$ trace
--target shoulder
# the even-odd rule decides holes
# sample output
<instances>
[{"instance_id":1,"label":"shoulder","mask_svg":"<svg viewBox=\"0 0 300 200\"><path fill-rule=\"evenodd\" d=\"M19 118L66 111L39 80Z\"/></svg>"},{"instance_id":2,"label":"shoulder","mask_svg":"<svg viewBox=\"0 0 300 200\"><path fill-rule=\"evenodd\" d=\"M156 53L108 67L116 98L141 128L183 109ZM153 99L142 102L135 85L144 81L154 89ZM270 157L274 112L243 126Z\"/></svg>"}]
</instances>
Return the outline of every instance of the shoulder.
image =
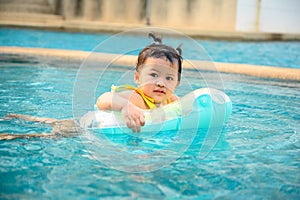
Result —
<instances>
[{"instance_id":1,"label":"shoulder","mask_svg":"<svg viewBox=\"0 0 300 200\"><path fill-rule=\"evenodd\" d=\"M119 95L126 99L131 100L129 101L138 107L142 109L149 109L147 105L141 95L136 92L137 91L129 90L131 91L126 91L118 92Z\"/></svg>"},{"instance_id":2,"label":"shoulder","mask_svg":"<svg viewBox=\"0 0 300 200\"><path fill-rule=\"evenodd\" d=\"M128 99L130 99L130 98L135 92L131 90L124 90L126 91L114 92L110 92L112 96L116 94L121 97Z\"/></svg>"},{"instance_id":3,"label":"shoulder","mask_svg":"<svg viewBox=\"0 0 300 200\"><path fill-rule=\"evenodd\" d=\"M149 109L141 95L136 92L133 91L133 92L130 96L129 98L132 103L138 107L144 109Z\"/></svg>"}]
</instances>

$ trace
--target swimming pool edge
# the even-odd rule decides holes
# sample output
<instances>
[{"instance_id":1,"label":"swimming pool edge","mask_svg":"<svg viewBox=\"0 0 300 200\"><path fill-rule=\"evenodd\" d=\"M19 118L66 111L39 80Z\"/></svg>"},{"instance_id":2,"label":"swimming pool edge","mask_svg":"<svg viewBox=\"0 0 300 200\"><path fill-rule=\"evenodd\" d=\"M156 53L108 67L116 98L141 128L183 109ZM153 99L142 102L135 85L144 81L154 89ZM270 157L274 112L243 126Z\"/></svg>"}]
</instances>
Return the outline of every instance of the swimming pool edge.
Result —
<instances>
[{"instance_id":1,"label":"swimming pool edge","mask_svg":"<svg viewBox=\"0 0 300 200\"><path fill-rule=\"evenodd\" d=\"M56 49L38 48L16 47L10 46L0 46L0 56L12 56L17 57L20 59L35 59L42 63L51 60L51 59L60 62L68 63L68 62L80 64L84 62L87 58L102 62L111 62L113 59L115 64L122 66L135 66L137 57L132 55L123 55L103 53L98 53L85 51L71 50ZM225 73L241 74L259 77L277 79L300 81L300 69L290 68L285 68L270 66L253 65L249 64L231 63L212 62L206 61L188 60L183 61L183 67L186 69L193 69L209 71L215 71Z\"/></svg>"}]
</instances>

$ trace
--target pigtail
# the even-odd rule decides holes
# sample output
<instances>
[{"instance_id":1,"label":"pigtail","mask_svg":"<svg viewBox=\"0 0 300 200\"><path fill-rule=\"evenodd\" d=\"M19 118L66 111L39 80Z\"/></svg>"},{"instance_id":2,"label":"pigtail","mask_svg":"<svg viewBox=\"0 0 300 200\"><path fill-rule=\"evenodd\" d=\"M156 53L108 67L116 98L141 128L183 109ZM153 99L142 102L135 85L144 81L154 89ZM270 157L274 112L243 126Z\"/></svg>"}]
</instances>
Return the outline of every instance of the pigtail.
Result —
<instances>
[{"instance_id":1,"label":"pigtail","mask_svg":"<svg viewBox=\"0 0 300 200\"><path fill-rule=\"evenodd\" d=\"M160 37L154 36L156 35L152 32L151 31L148 35L148 37L153 39L154 42L153 43L163 44L162 43L162 37Z\"/></svg>"},{"instance_id":2,"label":"pigtail","mask_svg":"<svg viewBox=\"0 0 300 200\"><path fill-rule=\"evenodd\" d=\"M181 46L182 48L182 42L176 49L176 50L180 56L182 55L182 51Z\"/></svg>"}]
</instances>

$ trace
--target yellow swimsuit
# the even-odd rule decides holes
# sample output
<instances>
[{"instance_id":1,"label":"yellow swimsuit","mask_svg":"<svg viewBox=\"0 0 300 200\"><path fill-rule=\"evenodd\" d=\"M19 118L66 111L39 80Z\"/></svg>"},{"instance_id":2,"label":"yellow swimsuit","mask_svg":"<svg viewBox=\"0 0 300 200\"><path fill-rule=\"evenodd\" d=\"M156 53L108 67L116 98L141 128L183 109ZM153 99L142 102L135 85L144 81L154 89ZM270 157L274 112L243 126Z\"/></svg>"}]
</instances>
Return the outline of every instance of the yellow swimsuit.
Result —
<instances>
[{"instance_id":1,"label":"yellow swimsuit","mask_svg":"<svg viewBox=\"0 0 300 200\"><path fill-rule=\"evenodd\" d=\"M113 85L111 87L111 91L113 92L117 92L127 90L133 90L137 93L142 97L146 104L149 108L149 109L153 110L152 109L156 108L155 102L153 98L150 97L145 95L141 90L131 85L126 84L124 85L117 86ZM167 100L167 104L171 103L171 99L168 98Z\"/></svg>"}]
</instances>

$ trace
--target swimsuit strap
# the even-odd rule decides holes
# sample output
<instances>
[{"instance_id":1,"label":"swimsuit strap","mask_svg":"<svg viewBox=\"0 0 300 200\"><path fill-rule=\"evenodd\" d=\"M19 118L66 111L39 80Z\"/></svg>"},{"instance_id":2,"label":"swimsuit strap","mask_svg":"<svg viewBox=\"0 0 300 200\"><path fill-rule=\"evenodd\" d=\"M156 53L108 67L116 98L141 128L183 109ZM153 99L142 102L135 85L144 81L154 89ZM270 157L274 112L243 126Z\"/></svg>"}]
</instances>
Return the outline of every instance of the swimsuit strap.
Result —
<instances>
[{"instance_id":1,"label":"swimsuit strap","mask_svg":"<svg viewBox=\"0 0 300 200\"><path fill-rule=\"evenodd\" d=\"M155 102L153 98L150 97L145 95L141 90L137 88L136 90L135 88L135 92L136 92L141 95L141 96L149 108L152 110L156 108L156 106L154 102Z\"/></svg>"},{"instance_id":2,"label":"swimsuit strap","mask_svg":"<svg viewBox=\"0 0 300 200\"><path fill-rule=\"evenodd\" d=\"M127 90L133 90L138 93L142 97L146 104L149 108L149 109L153 110L152 109L156 108L156 106L154 102L155 102L153 98L150 97L145 95L141 90L131 85L127 84L118 86L112 85L111 87L111 91L113 92L117 92ZM167 102L168 104L172 102L171 101L170 99L167 99Z\"/></svg>"},{"instance_id":3,"label":"swimsuit strap","mask_svg":"<svg viewBox=\"0 0 300 200\"><path fill-rule=\"evenodd\" d=\"M128 84L124 84L124 85L117 86L113 85L111 87L111 92L117 92L127 90L134 90L137 88L133 86Z\"/></svg>"}]
</instances>

